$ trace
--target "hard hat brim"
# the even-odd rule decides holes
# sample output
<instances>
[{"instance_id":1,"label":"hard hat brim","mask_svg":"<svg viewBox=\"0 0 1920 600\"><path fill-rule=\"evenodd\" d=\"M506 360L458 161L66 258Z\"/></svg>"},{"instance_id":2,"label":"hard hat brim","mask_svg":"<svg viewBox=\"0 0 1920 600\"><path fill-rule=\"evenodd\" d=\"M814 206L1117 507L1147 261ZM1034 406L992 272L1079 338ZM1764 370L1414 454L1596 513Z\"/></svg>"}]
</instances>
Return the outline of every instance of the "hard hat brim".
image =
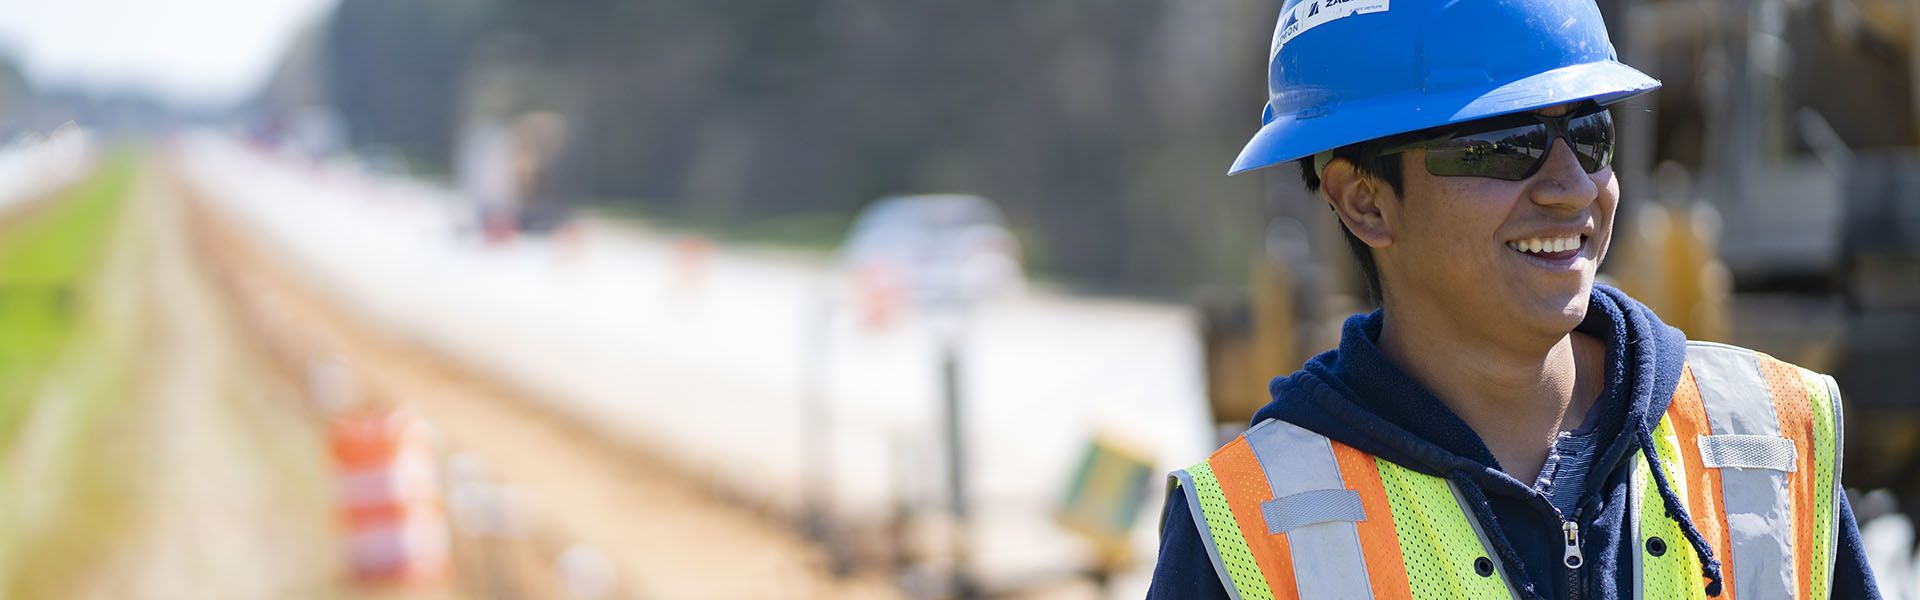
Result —
<instances>
[{"instance_id":1,"label":"hard hat brim","mask_svg":"<svg viewBox=\"0 0 1920 600\"><path fill-rule=\"evenodd\" d=\"M1660 88L1661 82L1627 65L1611 60L1564 67L1510 82L1436 92L1416 91L1347 104L1309 116L1280 114L1263 126L1247 143L1229 170L1229 175L1278 164L1368 140L1511 113L1529 111L1570 102L1594 100L1605 106Z\"/></svg>"}]
</instances>

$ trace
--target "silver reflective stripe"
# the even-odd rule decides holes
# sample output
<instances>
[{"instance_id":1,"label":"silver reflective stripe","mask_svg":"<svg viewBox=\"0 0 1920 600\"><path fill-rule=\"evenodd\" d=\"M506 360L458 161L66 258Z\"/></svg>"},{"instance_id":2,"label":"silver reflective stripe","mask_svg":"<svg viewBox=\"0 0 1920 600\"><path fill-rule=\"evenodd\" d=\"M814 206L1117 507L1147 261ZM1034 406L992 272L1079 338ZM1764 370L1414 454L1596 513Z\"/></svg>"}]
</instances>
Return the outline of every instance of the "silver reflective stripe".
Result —
<instances>
[{"instance_id":1,"label":"silver reflective stripe","mask_svg":"<svg viewBox=\"0 0 1920 600\"><path fill-rule=\"evenodd\" d=\"M1267 524L1269 534L1285 533L1307 526L1336 521L1355 522L1365 520L1364 508L1358 492L1350 489L1333 490L1313 490L1262 502L1262 512Z\"/></svg>"},{"instance_id":2,"label":"silver reflective stripe","mask_svg":"<svg viewBox=\"0 0 1920 600\"><path fill-rule=\"evenodd\" d=\"M1179 487L1184 490L1187 506L1209 558L1219 580L1232 600L1242 600L1237 587L1227 573L1214 541L1212 533L1205 518L1197 490L1188 472L1183 469L1174 472L1173 477L1177 479Z\"/></svg>"},{"instance_id":3,"label":"silver reflective stripe","mask_svg":"<svg viewBox=\"0 0 1920 600\"><path fill-rule=\"evenodd\" d=\"M1790 500L1787 475L1784 471L1735 468L1722 468L1723 496L1732 551L1734 597L1784 599L1795 596ZM1752 351L1718 344L1689 342L1687 359L1697 382L1712 433L1777 437L1781 436L1773 400Z\"/></svg>"},{"instance_id":4,"label":"silver reflective stripe","mask_svg":"<svg viewBox=\"0 0 1920 600\"><path fill-rule=\"evenodd\" d=\"M1326 521L1293 529L1287 533L1297 589L1301 600L1371 598L1370 584L1355 524L1349 521ZM1249 430L1245 435L1272 489L1274 498L1284 498L1310 492L1346 489L1339 471L1336 457L1327 438L1287 422L1269 419Z\"/></svg>"},{"instance_id":5,"label":"silver reflective stripe","mask_svg":"<svg viewBox=\"0 0 1920 600\"><path fill-rule=\"evenodd\" d=\"M1281 498L1312 490L1345 489L1329 440L1318 434L1284 421L1269 419L1248 430L1245 436L1271 487L1275 498Z\"/></svg>"},{"instance_id":6,"label":"silver reflective stripe","mask_svg":"<svg viewBox=\"0 0 1920 600\"><path fill-rule=\"evenodd\" d=\"M1837 537L1841 526L1839 522L1840 506L1845 499L1841 476L1841 472L1844 461L1844 422L1841 397L1837 383L1831 376L1820 375L1827 388L1832 408L1832 423L1835 455L1831 465L1833 488L1833 496L1830 514L1835 523L1829 529L1827 584L1827 589L1831 594L1834 569L1837 557Z\"/></svg>"},{"instance_id":7,"label":"silver reflective stripe","mask_svg":"<svg viewBox=\"0 0 1920 600\"><path fill-rule=\"evenodd\" d=\"M1641 516L1645 499L1644 482L1641 469L1634 467L1629 469L1629 503L1628 512L1631 554L1634 558L1632 566L1632 598L1641 599L1646 598L1645 575L1645 561L1648 554L1639 548L1645 538L1643 533Z\"/></svg>"},{"instance_id":8,"label":"silver reflective stripe","mask_svg":"<svg viewBox=\"0 0 1920 600\"><path fill-rule=\"evenodd\" d=\"M1756 358L1751 351L1724 345L1693 342L1688 345L1688 361L1693 370L1713 433L1779 436L1780 432L1772 397L1759 369Z\"/></svg>"},{"instance_id":9,"label":"silver reflective stripe","mask_svg":"<svg viewBox=\"0 0 1920 600\"><path fill-rule=\"evenodd\" d=\"M1794 596L1790 513L1781 500L1789 498L1784 472L1738 469L1724 469L1722 473L1727 516L1733 555L1735 596L1747 598L1790 598Z\"/></svg>"},{"instance_id":10,"label":"silver reflective stripe","mask_svg":"<svg viewBox=\"0 0 1920 600\"><path fill-rule=\"evenodd\" d=\"M1461 513L1468 518L1464 519L1469 523L1479 542L1485 555L1493 564L1502 581L1506 583L1505 587L1511 600L1519 600L1519 594L1512 584L1512 580L1505 571L1505 567L1495 551L1480 522L1464 495L1452 480L1446 481L1449 490L1452 494Z\"/></svg>"},{"instance_id":11,"label":"silver reflective stripe","mask_svg":"<svg viewBox=\"0 0 1920 600\"><path fill-rule=\"evenodd\" d=\"M1701 436L1697 442L1701 452L1703 466L1710 468L1729 467L1793 472L1797 470L1797 450L1792 440L1784 437L1734 434Z\"/></svg>"}]
</instances>

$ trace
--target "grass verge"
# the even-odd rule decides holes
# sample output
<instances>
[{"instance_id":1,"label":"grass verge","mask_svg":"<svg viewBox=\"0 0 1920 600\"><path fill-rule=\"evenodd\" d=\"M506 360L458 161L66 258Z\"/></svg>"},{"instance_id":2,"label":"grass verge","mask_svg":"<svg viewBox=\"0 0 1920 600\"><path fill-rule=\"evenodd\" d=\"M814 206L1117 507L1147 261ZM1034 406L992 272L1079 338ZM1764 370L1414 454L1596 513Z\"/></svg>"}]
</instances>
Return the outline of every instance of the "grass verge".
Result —
<instances>
[{"instance_id":1,"label":"grass verge","mask_svg":"<svg viewBox=\"0 0 1920 600\"><path fill-rule=\"evenodd\" d=\"M104 475L126 466L112 463L125 458L132 415L116 408L116 400L130 398L133 359L129 324L100 318L110 299L102 287L104 257L122 223L122 208L134 174L133 157L122 152L105 161L92 176L70 190L6 221L0 228L0 597L43 597L52 591L34 583L54 566L89 564L88 548L99 548L100 537L123 526L129 516L121 500L129 495L126 479Z\"/></svg>"},{"instance_id":2,"label":"grass verge","mask_svg":"<svg viewBox=\"0 0 1920 600\"><path fill-rule=\"evenodd\" d=\"M91 177L67 193L21 215L0 230L0 448L12 447L20 426L53 365L74 336L91 286L114 228L132 176L131 156L116 155Z\"/></svg>"}]
</instances>

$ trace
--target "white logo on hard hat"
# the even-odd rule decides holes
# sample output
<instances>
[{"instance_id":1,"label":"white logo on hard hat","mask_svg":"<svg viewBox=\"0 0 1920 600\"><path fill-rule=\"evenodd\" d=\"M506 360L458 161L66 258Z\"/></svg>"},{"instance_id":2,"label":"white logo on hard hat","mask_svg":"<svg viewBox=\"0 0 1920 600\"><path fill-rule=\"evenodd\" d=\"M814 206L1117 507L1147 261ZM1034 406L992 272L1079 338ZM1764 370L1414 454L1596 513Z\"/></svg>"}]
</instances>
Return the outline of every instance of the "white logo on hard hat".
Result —
<instances>
[{"instance_id":1,"label":"white logo on hard hat","mask_svg":"<svg viewBox=\"0 0 1920 600\"><path fill-rule=\"evenodd\" d=\"M1350 16L1388 11L1390 0L1308 0L1298 4L1281 15L1279 24L1276 29L1270 52L1270 60L1277 55L1282 47L1295 37L1322 24Z\"/></svg>"}]
</instances>

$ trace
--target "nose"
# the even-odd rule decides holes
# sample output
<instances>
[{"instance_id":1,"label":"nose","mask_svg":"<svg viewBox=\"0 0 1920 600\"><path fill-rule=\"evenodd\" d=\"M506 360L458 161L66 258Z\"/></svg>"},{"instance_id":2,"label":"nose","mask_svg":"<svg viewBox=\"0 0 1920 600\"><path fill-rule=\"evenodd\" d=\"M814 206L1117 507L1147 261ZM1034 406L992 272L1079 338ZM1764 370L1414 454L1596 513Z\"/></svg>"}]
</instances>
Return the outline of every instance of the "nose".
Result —
<instances>
[{"instance_id":1,"label":"nose","mask_svg":"<svg viewBox=\"0 0 1920 600\"><path fill-rule=\"evenodd\" d=\"M1571 213L1582 210L1595 201L1599 193L1599 189L1592 176L1584 170L1565 140L1555 140L1544 163L1534 177L1530 189L1531 200L1537 205Z\"/></svg>"}]
</instances>

